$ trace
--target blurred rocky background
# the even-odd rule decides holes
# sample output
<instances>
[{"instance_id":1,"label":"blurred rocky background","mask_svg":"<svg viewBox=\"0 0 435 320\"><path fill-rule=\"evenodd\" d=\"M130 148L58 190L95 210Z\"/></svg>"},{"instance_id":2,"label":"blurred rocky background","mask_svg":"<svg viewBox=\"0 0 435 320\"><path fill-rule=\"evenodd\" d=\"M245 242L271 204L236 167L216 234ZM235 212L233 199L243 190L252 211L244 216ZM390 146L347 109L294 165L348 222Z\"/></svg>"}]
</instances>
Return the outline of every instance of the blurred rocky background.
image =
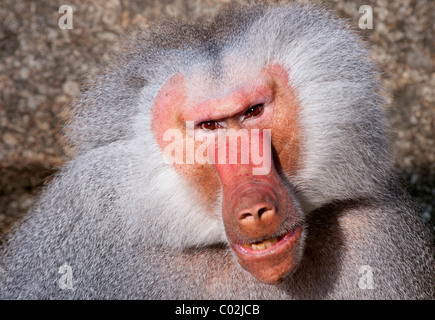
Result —
<instances>
[{"instance_id":1,"label":"blurred rocky background","mask_svg":"<svg viewBox=\"0 0 435 320\"><path fill-rule=\"evenodd\" d=\"M97 65L108 57L108 53L118 48L116 43L123 33L139 26L147 26L160 17L179 17L189 20L207 13L213 14L230 0L153 0L131 1L124 0L62 1L0 0L0 237L5 234L26 214L43 186L69 156L70 152L62 137L61 126L68 114L68 107L87 74L92 73ZM359 31L368 42L373 51L373 56L382 71L382 81L388 93L391 104L390 119L394 130L392 134L396 166L403 181L421 208L422 217L433 227L435 209L435 0L406 0L394 1L380 0L348 1L344 0L324 1L313 1L333 9ZM370 5L373 10L373 29L359 30L358 23L363 14L357 11L361 5ZM59 29L59 19L65 14L58 11L63 4L73 7L73 29Z\"/></svg>"}]
</instances>

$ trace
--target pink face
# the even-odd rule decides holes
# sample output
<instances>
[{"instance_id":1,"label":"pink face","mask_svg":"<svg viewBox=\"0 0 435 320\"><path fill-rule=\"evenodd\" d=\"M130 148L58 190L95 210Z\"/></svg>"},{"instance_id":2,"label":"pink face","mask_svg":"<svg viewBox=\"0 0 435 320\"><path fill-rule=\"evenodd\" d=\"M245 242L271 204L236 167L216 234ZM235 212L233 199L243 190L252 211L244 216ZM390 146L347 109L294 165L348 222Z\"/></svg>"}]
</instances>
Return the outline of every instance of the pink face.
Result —
<instances>
[{"instance_id":1,"label":"pink face","mask_svg":"<svg viewBox=\"0 0 435 320\"><path fill-rule=\"evenodd\" d=\"M188 92L183 74L176 74L163 85L154 102L152 109L152 131L160 147L165 150L170 146L182 150L181 161L173 165L180 175L184 176L196 190L205 212L210 212L210 208L214 206L222 189L222 215L229 244L236 254L241 265L259 280L268 283L277 283L299 263L302 243L302 233L301 216L291 192L280 177L284 168L287 174L294 172L300 163L299 145L301 140L298 122L298 106L292 89L288 81L288 73L281 65L272 63L263 68L254 81L239 85L218 95L196 99L194 93ZM228 140L219 140L220 131L239 132L243 129L247 133L246 137L250 142L250 148L244 150L242 143L230 146ZM207 152L211 163L188 161L194 157L188 152ZM166 141L165 134L169 128L178 130L181 139L175 141ZM254 162L254 150L261 150L263 163ZM199 141L188 138L202 133L208 138ZM193 130L186 130L186 121L193 125ZM235 153L237 161L230 161L231 152ZM222 146L226 147L227 153L218 152ZM267 167L263 164L267 159L271 160ZM247 161L241 160L247 151ZM253 129L258 129L259 135L255 135ZM187 147L190 142L191 148Z\"/></svg>"}]
</instances>

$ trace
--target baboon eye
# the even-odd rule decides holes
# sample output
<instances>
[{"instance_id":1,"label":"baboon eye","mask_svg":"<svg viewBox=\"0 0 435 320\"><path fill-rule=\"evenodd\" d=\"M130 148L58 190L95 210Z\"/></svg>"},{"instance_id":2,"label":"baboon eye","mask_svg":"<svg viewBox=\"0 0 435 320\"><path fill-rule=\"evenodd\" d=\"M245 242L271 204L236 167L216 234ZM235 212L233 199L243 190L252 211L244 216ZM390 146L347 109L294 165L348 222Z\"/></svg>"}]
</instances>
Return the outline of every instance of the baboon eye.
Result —
<instances>
[{"instance_id":1,"label":"baboon eye","mask_svg":"<svg viewBox=\"0 0 435 320\"><path fill-rule=\"evenodd\" d=\"M262 104L258 104L249 108L245 113L245 119L253 117L257 117L261 115L262 114L264 109L264 105Z\"/></svg>"},{"instance_id":2,"label":"baboon eye","mask_svg":"<svg viewBox=\"0 0 435 320\"><path fill-rule=\"evenodd\" d=\"M215 130L221 127L219 123L215 121L206 121L199 124L200 128L206 130Z\"/></svg>"}]
</instances>

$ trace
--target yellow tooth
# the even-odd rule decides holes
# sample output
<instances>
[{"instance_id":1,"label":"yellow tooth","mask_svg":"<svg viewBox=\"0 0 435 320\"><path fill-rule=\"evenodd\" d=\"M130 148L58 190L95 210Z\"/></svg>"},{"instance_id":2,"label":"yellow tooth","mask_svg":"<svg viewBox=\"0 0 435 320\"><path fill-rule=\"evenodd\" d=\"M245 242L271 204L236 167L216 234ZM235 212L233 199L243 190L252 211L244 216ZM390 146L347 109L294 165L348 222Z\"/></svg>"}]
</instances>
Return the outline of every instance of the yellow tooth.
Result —
<instances>
[{"instance_id":1,"label":"yellow tooth","mask_svg":"<svg viewBox=\"0 0 435 320\"><path fill-rule=\"evenodd\" d=\"M278 241L278 239L276 238L272 238L256 244L255 243L249 244L243 244L244 247L248 249L249 248L251 248L253 250L264 250L271 247L277 243Z\"/></svg>"},{"instance_id":2,"label":"yellow tooth","mask_svg":"<svg viewBox=\"0 0 435 320\"><path fill-rule=\"evenodd\" d=\"M269 248L273 245L271 240L267 240L263 242L263 243L265 247L265 248Z\"/></svg>"},{"instance_id":3,"label":"yellow tooth","mask_svg":"<svg viewBox=\"0 0 435 320\"><path fill-rule=\"evenodd\" d=\"M261 244L260 242L257 246L257 250L262 250L266 249L265 243L263 241Z\"/></svg>"}]
</instances>

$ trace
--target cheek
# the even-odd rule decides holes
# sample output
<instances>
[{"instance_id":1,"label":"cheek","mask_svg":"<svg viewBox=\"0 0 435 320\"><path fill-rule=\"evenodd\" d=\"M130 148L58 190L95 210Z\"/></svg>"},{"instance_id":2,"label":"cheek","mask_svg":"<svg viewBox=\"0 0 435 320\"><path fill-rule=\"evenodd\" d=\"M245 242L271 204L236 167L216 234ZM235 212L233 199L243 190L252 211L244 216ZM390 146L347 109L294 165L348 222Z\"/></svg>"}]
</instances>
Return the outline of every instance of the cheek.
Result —
<instances>
[{"instance_id":1,"label":"cheek","mask_svg":"<svg viewBox=\"0 0 435 320\"><path fill-rule=\"evenodd\" d=\"M275 167L280 171L281 170L288 174L293 175L300 166L301 162L300 155L301 151L300 144L302 131L299 122L299 106L293 89L289 83L288 73L284 67L278 64L270 64L263 69L263 75L267 78L272 79L271 83L273 83L272 88L274 93L273 106L273 113L270 127L272 136L272 143L274 150L276 163L274 163Z\"/></svg>"},{"instance_id":2,"label":"cheek","mask_svg":"<svg viewBox=\"0 0 435 320\"><path fill-rule=\"evenodd\" d=\"M205 211L210 213L215 211L214 209L219 199L220 189L220 181L216 172L214 165L205 164L201 165L192 165L186 164L184 165L176 165L176 170L183 176L188 180L193 192L196 194L198 200L204 207Z\"/></svg>"},{"instance_id":3,"label":"cheek","mask_svg":"<svg viewBox=\"0 0 435 320\"><path fill-rule=\"evenodd\" d=\"M204 207L204 212L213 212L215 205L219 198L220 188L220 181L215 168L214 164L202 163L197 161L198 154L197 150L202 151L204 150L203 142L194 140L191 136L187 134L185 129L179 129L178 132L182 133L182 138L169 142L161 141L161 146L164 151L164 153L170 142L174 146L176 146L175 149L182 150L178 156L174 156L173 148L169 148L173 157L171 158L176 161L171 165L183 178L187 180L190 187L190 191L194 193L195 197Z\"/></svg>"},{"instance_id":4,"label":"cheek","mask_svg":"<svg viewBox=\"0 0 435 320\"><path fill-rule=\"evenodd\" d=\"M275 108L272 123L272 141L278 161L279 162L275 164L277 168L284 170L288 174L294 174L300 165L300 150L301 132L298 118L299 110L298 104L290 86L286 85L285 86L284 90L278 90L278 93L275 99Z\"/></svg>"},{"instance_id":5,"label":"cheek","mask_svg":"<svg viewBox=\"0 0 435 320\"><path fill-rule=\"evenodd\" d=\"M208 144L215 140L205 141L200 139L195 140L192 135L187 133L186 130L181 130L183 135L182 145L180 146L183 151L183 158L181 163L173 164L174 169L189 182L190 190L195 194L196 198L204 207L204 212L214 212L214 208L219 198L220 188L220 181L217 173L214 164L205 163L200 161L200 159L208 158L207 157ZM204 157L204 158L201 157L201 152Z\"/></svg>"},{"instance_id":6,"label":"cheek","mask_svg":"<svg viewBox=\"0 0 435 320\"><path fill-rule=\"evenodd\" d=\"M172 166L184 179L188 181L189 191L194 193L195 197L204 207L204 212L213 212L220 193L220 181L214 165L212 164L197 162L198 155L197 150L201 151L204 149L201 142L193 141L191 137L186 137L186 130L180 129L177 131L182 135L175 140L167 141L161 140L160 145L167 159L172 162Z\"/></svg>"},{"instance_id":7,"label":"cheek","mask_svg":"<svg viewBox=\"0 0 435 320\"><path fill-rule=\"evenodd\" d=\"M165 133L169 129L174 129L178 132L180 137L174 146L176 150L183 150L183 155L182 164L174 164L173 166L178 173L190 182L191 190L196 195L199 202L203 204L205 212L212 212L215 205L219 197L220 189L220 182L213 165L188 164L186 155L189 151L186 142L186 123L182 121L181 112L185 105L187 95L182 74L176 74L163 85L156 98L152 107L152 131L164 154L166 149L171 142L164 140Z\"/></svg>"}]
</instances>

